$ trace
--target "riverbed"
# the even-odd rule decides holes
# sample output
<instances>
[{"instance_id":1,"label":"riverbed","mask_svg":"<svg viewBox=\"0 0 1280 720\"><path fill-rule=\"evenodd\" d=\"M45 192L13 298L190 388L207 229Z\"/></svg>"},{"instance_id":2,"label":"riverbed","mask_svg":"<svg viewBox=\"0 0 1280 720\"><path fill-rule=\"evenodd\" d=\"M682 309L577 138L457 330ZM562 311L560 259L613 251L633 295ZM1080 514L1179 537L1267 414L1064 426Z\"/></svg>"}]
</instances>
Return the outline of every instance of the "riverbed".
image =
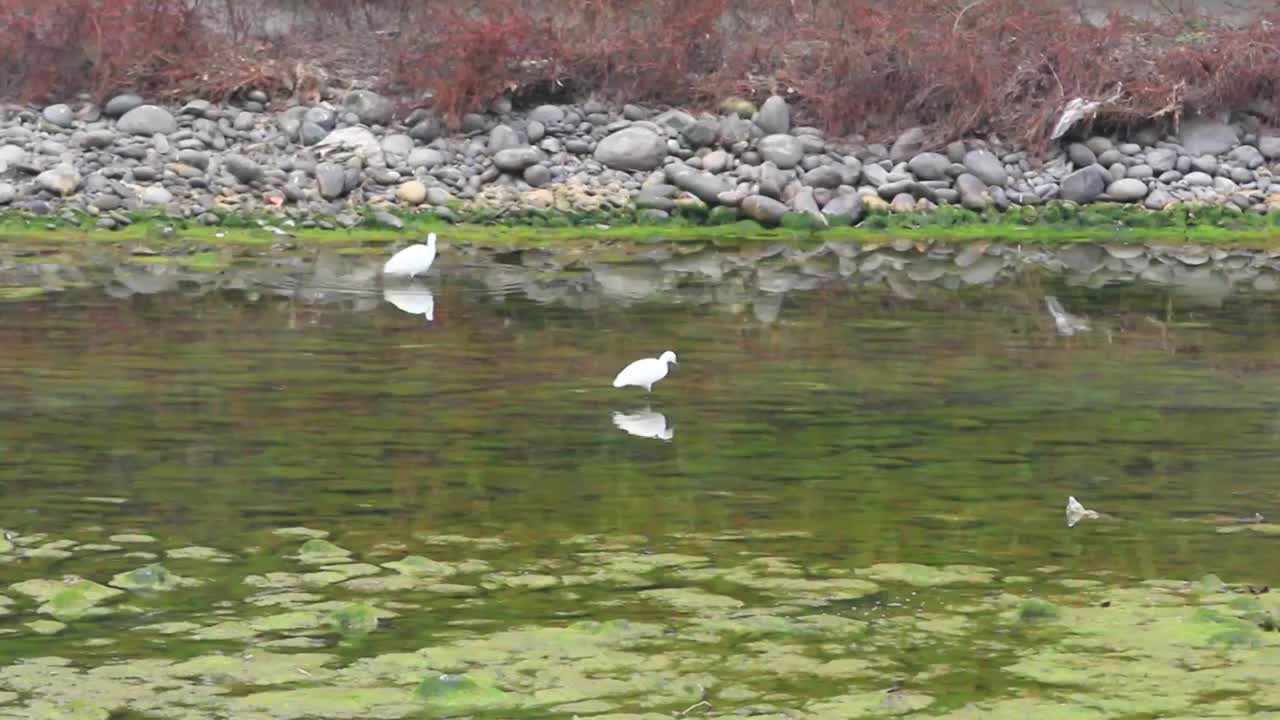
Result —
<instances>
[{"instance_id":1,"label":"riverbed","mask_svg":"<svg viewBox=\"0 0 1280 720\"><path fill-rule=\"evenodd\" d=\"M596 243L527 249L447 242L427 277L397 282L377 273L392 246L358 240L320 246L209 246L168 241L84 244L14 239L0 248L0 529L0 718L393 718L948 717L1261 717L1280 708L1273 680L1280 653L1276 629L1280 476L1280 270L1270 252L1187 246L863 244ZM670 349L680 361L652 391L609 387L624 364ZM1063 334L1046 307L1048 296L1089 327ZM1097 514L1068 523L1069 495Z\"/></svg>"}]
</instances>

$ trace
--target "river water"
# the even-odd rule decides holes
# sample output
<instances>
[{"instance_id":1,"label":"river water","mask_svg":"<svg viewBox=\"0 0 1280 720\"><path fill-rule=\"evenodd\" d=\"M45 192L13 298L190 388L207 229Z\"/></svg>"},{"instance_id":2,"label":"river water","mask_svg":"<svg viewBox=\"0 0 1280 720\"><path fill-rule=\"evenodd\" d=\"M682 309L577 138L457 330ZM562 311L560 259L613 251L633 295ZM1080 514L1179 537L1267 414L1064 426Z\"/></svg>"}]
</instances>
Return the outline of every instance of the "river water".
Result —
<instances>
[{"instance_id":1,"label":"river water","mask_svg":"<svg viewBox=\"0 0 1280 720\"><path fill-rule=\"evenodd\" d=\"M56 718L711 717L1251 717L1280 705L1259 667L1280 666L1280 644L1262 616L1279 607L1262 588L1280 576L1280 389L1280 299L1267 255L1140 259L1092 246L1063 253L991 246L977 258L918 248L643 247L521 252L446 246L428 277L407 283L377 278L387 248L196 250L173 255L26 243L0 256L0 528L0 718ZM681 361L651 392L609 386L624 364L671 349ZM1061 335L1045 305L1050 295L1091 329ZM1101 514L1067 525L1068 495Z\"/></svg>"}]
</instances>

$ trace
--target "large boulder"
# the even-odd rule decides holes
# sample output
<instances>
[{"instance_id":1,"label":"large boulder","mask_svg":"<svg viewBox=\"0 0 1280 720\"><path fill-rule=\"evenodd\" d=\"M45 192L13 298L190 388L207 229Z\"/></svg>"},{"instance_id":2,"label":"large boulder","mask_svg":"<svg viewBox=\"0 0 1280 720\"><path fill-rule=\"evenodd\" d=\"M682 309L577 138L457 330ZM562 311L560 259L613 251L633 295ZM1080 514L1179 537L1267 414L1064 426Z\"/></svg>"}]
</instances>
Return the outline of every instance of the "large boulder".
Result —
<instances>
[{"instance_id":1,"label":"large boulder","mask_svg":"<svg viewBox=\"0 0 1280 720\"><path fill-rule=\"evenodd\" d=\"M671 184L693 195L704 202L716 205L719 201L719 195L733 188L723 179L711 173L696 170L680 164L676 163L668 166L666 176Z\"/></svg>"},{"instance_id":2,"label":"large boulder","mask_svg":"<svg viewBox=\"0 0 1280 720\"><path fill-rule=\"evenodd\" d=\"M757 115L755 122L766 134L783 134L789 132L791 127L790 111L787 102L781 96L773 95L764 102Z\"/></svg>"},{"instance_id":3,"label":"large boulder","mask_svg":"<svg viewBox=\"0 0 1280 720\"><path fill-rule=\"evenodd\" d=\"M668 152L666 140L651 130L640 127L628 127L614 132L599 142L594 153L594 160L614 170L639 171L650 171L660 167Z\"/></svg>"},{"instance_id":4,"label":"large boulder","mask_svg":"<svg viewBox=\"0 0 1280 720\"><path fill-rule=\"evenodd\" d=\"M1178 139L1187 155L1194 157L1205 155L1216 156L1226 153L1239 142L1239 137L1235 128L1227 123L1201 116L1196 116L1184 120L1181 124Z\"/></svg>"},{"instance_id":5,"label":"large boulder","mask_svg":"<svg viewBox=\"0 0 1280 720\"><path fill-rule=\"evenodd\" d=\"M1094 164L1075 171L1067 175L1060 184L1060 198L1080 204L1085 204L1093 201L1099 197L1104 191L1110 176L1107 170L1098 165Z\"/></svg>"},{"instance_id":6,"label":"large boulder","mask_svg":"<svg viewBox=\"0 0 1280 720\"><path fill-rule=\"evenodd\" d=\"M804 146L798 138L785 134L771 134L761 139L757 144L757 148L762 158L766 161L774 163L778 168L786 170L796 167L804 158Z\"/></svg>"},{"instance_id":7,"label":"large boulder","mask_svg":"<svg viewBox=\"0 0 1280 720\"><path fill-rule=\"evenodd\" d=\"M762 195L751 195L742 200L740 207L743 214L767 226L775 226L780 224L787 210L786 205L779 201Z\"/></svg>"},{"instance_id":8,"label":"large boulder","mask_svg":"<svg viewBox=\"0 0 1280 720\"><path fill-rule=\"evenodd\" d=\"M1002 187L1008 182L1008 175L1006 170L998 157L986 150L971 150L965 155L963 163L967 171L989 186Z\"/></svg>"},{"instance_id":9,"label":"large boulder","mask_svg":"<svg viewBox=\"0 0 1280 720\"><path fill-rule=\"evenodd\" d=\"M394 115L394 105L389 99L371 91L363 90L357 90L346 94L343 103L345 109L355 114L362 123L370 125L389 125Z\"/></svg>"},{"instance_id":10,"label":"large boulder","mask_svg":"<svg viewBox=\"0 0 1280 720\"><path fill-rule=\"evenodd\" d=\"M117 122L117 130L124 133L138 135L170 134L177 131L177 122L170 112L162 108L152 105L141 105L130 110L122 115Z\"/></svg>"}]
</instances>

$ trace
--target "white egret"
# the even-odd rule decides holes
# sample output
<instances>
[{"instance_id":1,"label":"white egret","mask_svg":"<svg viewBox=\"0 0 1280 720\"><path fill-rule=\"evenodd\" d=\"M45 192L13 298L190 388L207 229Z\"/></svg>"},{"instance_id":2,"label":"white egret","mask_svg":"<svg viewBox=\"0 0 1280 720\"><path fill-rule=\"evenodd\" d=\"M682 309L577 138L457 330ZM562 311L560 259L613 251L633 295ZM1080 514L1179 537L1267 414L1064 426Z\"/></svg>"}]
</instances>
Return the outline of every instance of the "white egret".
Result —
<instances>
[{"instance_id":1,"label":"white egret","mask_svg":"<svg viewBox=\"0 0 1280 720\"><path fill-rule=\"evenodd\" d=\"M620 429L634 436L669 441L674 437L674 431L669 425L665 415L647 410L629 413L614 412L612 417L615 425Z\"/></svg>"},{"instance_id":2,"label":"white egret","mask_svg":"<svg viewBox=\"0 0 1280 720\"><path fill-rule=\"evenodd\" d=\"M646 358L635 361L624 368L616 377L613 382L613 387L620 388L632 385L645 388L647 392L652 392L652 385L666 376L668 372L668 364L678 364L675 352L667 351L657 358Z\"/></svg>"},{"instance_id":3,"label":"white egret","mask_svg":"<svg viewBox=\"0 0 1280 720\"><path fill-rule=\"evenodd\" d=\"M407 275L410 279L419 274L425 274L431 266L436 256L436 236L434 232L428 234L427 244L414 244L394 254L384 265L383 272L388 275Z\"/></svg>"}]
</instances>

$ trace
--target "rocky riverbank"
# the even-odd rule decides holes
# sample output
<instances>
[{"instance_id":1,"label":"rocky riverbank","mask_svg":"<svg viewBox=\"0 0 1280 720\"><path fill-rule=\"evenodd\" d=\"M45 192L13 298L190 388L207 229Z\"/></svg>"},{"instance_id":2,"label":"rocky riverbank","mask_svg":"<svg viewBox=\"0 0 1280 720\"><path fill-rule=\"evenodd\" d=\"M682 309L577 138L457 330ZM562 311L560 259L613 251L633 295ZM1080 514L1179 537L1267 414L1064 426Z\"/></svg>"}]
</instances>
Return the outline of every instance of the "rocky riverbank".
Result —
<instances>
[{"instance_id":1,"label":"rocky riverbank","mask_svg":"<svg viewBox=\"0 0 1280 720\"><path fill-rule=\"evenodd\" d=\"M311 104L280 106L259 92L227 106L196 99L181 107L160 107L134 95L120 95L99 106L86 101L38 108L0 107L0 210L53 216L103 229L126 227L139 212L159 212L194 223L215 226L254 215L287 215L297 227L352 227L372 217L395 227L407 213L419 213L448 222L531 224L722 224L745 220L804 229L854 225L884 227L883 217L958 210L985 215L1014 210L1021 219L1043 213L1061 217L1084 205L1106 203L1132 206L1135 214L1216 208L1214 218L1280 216L1280 187L1271 182L1280 158L1280 139L1247 114L1185 120L1172 135L1155 126L1135 129L1122 137L1070 136L1043 157L991 140L974 139L930 149L920 129L906 130L890 145L826 136L815 128L797 125L785 99L771 96L760 105L731 98L715 114L586 103L515 110L505 101L462 119L460 132L451 133L441 118L422 108L399 117L390 99L360 89Z\"/></svg>"}]
</instances>

